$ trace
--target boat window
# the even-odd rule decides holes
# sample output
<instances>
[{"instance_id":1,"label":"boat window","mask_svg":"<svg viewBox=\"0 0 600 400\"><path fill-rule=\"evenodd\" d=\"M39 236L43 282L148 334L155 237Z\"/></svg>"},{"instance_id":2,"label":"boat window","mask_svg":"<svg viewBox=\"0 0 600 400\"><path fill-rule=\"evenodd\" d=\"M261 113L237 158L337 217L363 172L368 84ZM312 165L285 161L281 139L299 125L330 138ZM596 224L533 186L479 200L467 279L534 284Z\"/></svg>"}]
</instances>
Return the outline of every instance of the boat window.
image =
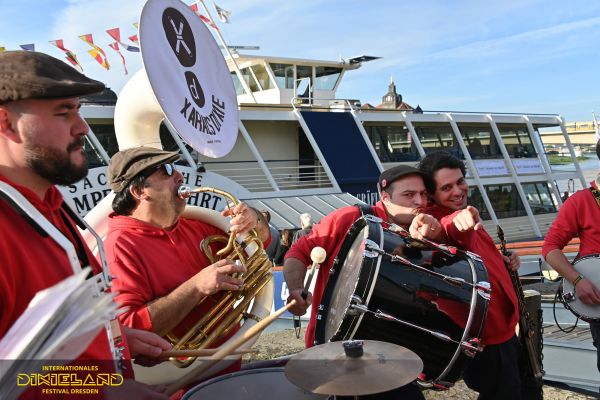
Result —
<instances>
[{"instance_id":1,"label":"boat window","mask_svg":"<svg viewBox=\"0 0 600 400\"><path fill-rule=\"evenodd\" d=\"M392 126L374 125L364 127L367 134L381 162L419 161L419 154L413 142L409 130L403 125Z\"/></svg>"},{"instance_id":2,"label":"boat window","mask_svg":"<svg viewBox=\"0 0 600 400\"><path fill-rule=\"evenodd\" d=\"M504 218L517 217L527 215L523 204L516 188L515 184L502 184L498 185L488 185L484 186L488 197L496 214L499 219ZM491 220L490 214L486 207L480 192L477 186L472 186L469 190L469 204L480 210L480 215L483 220Z\"/></svg>"},{"instance_id":3,"label":"boat window","mask_svg":"<svg viewBox=\"0 0 600 400\"><path fill-rule=\"evenodd\" d=\"M266 68L262 65L252 65L251 68L262 89L262 90L266 90L271 89L274 87L266 70Z\"/></svg>"},{"instance_id":4,"label":"boat window","mask_svg":"<svg viewBox=\"0 0 600 400\"><path fill-rule=\"evenodd\" d=\"M313 88L312 81L312 66L302 66L298 65L296 68L296 80L298 87L297 86L296 97L302 97L307 98L311 96Z\"/></svg>"},{"instance_id":5,"label":"boat window","mask_svg":"<svg viewBox=\"0 0 600 400\"><path fill-rule=\"evenodd\" d=\"M531 183L524 183L522 186L532 210L533 214L544 214L557 212L556 203L550 187L547 182L535 182Z\"/></svg>"},{"instance_id":6,"label":"boat window","mask_svg":"<svg viewBox=\"0 0 600 400\"><path fill-rule=\"evenodd\" d=\"M245 91L237 74L235 71L232 71L231 74L234 85L236 92L237 95L241 95L245 94Z\"/></svg>"},{"instance_id":7,"label":"boat window","mask_svg":"<svg viewBox=\"0 0 600 400\"><path fill-rule=\"evenodd\" d=\"M340 76L342 69L334 67L328 67L316 66L315 69L315 74L316 78L315 83L315 89L320 90L333 90Z\"/></svg>"},{"instance_id":8,"label":"boat window","mask_svg":"<svg viewBox=\"0 0 600 400\"><path fill-rule=\"evenodd\" d=\"M249 68L247 67L242 69L241 70L241 71L243 78L252 92L256 92L260 90L260 89Z\"/></svg>"},{"instance_id":9,"label":"boat window","mask_svg":"<svg viewBox=\"0 0 600 400\"><path fill-rule=\"evenodd\" d=\"M289 64L270 63L270 66L274 74L277 84L280 89L294 89L294 76L293 65Z\"/></svg>"},{"instance_id":10,"label":"boat window","mask_svg":"<svg viewBox=\"0 0 600 400\"><path fill-rule=\"evenodd\" d=\"M415 131L423 147L426 154L429 154L438 151L443 150L463 160L464 156L456 140L452 129L449 124L430 124L424 125L418 124L414 124Z\"/></svg>"},{"instance_id":11,"label":"boat window","mask_svg":"<svg viewBox=\"0 0 600 400\"><path fill-rule=\"evenodd\" d=\"M459 129L472 159L488 159L503 158L494 136L489 125L479 125L481 126L459 124Z\"/></svg>"},{"instance_id":12,"label":"boat window","mask_svg":"<svg viewBox=\"0 0 600 400\"><path fill-rule=\"evenodd\" d=\"M499 124L498 127L502 140L511 158L537 158L537 154L534 147L526 126L504 126Z\"/></svg>"}]
</instances>

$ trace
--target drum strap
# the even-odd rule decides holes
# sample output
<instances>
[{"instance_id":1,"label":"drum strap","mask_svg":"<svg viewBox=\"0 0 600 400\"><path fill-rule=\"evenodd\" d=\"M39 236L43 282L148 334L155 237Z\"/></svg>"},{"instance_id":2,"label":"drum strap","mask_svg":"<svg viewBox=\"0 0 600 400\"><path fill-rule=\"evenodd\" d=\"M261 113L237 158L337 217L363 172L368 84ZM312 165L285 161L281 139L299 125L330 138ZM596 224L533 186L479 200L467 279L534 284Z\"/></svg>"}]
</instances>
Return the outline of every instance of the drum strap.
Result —
<instances>
[{"instance_id":1,"label":"drum strap","mask_svg":"<svg viewBox=\"0 0 600 400\"><path fill-rule=\"evenodd\" d=\"M361 212L361 213L363 216L368 215L375 215L373 211L372 206L367 204L355 204L356 208L357 206Z\"/></svg>"},{"instance_id":2,"label":"drum strap","mask_svg":"<svg viewBox=\"0 0 600 400\"><path fill-rule=\"evenodd\" d=\"M592 193L593 194L596 201L599 207L600 207L600 190L592 186L589 189Z\"/></svg>"}]
</instances>

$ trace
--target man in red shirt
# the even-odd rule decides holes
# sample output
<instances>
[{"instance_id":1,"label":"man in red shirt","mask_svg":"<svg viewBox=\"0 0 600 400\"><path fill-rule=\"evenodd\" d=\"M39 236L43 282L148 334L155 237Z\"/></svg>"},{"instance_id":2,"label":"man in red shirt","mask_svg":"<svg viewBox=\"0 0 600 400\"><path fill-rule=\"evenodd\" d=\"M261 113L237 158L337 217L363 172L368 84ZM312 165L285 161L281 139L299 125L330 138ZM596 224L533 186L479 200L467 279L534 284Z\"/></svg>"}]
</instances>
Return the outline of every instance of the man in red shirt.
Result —
<instances>
[{"instance_id":1,"label":"man in red shirt","mask_svg":"<svg viewBox=\"0 0 600 400\"><path fill-rule=\"evenodd\" d=\"M492 292L482 337L483 351L476 355L463 374L466 384L472 389L480 393L479 400L497 399L527 399L542 398L541 387L531 377L531 382L522 381L518 368L519 344L514 332L519 319L518 301L506 265L515 271L520 267L520 261L517 255L512 253L510 257L502 256L496 247L493 240L480 223L478 210L467 204L469 187L465 179L466 170L463 162L446 152L437 152L428 155L421 160L418 168L426 175L425 182L433 204L427 211L440 220L450 244L480 255L488 272Z\"/></svg>"},{"instance_id":2,"label":"man in red shirt","mask_svg":"<svg viewBox=\"0 0 600 400\"><path fill-rule=\"evenodd\" d=\"M81 266L91 266L94 274L101 273L101 269L80 235L55 185L69 185L85 177L87 170L84 148L84 140L89 128L79 113L79 96L100 92L104 87L103 83L89 79L61 61L42 53L23 51L0 52L0 180L15 189L72 243L77 252ZM66 253L52 237L43 237L8 201L0 200L0 338L4 336L25 310L37 292L56 284L74 273ZM103 330L75 362L96 367L99 372L115 373L107 332ZM97 396L90 395L85 398L136 398L161 399L165 396L144 385L127 379L122 387L102 388ZM155 356L171 346L159 337L135 330L126 330L132 353ZM28 398L44 395L39 391L29 390L21 397Z\"/></svg>"},{"instance_id":3,"label":"man in red shirt","mask_svg":"<svg viewBox=\"0 0 600 400\"><path fill-rule=\"evenodd\" d=\"M600 304L600 288L596 287L591 281L576 271L563 253L562 250L573 237L578 236L580 240L580 246L576 259L593 254L600 254L600 227L598 223L600 219L600 206L591 190L598 190L600 181L598 177L590 183L590 188L582 189L573 194L561 207L555 220L546 234L542 254L549 265L553 268L565 279L573 283L575 289L575 294L584 304L595 305ZM597 367L600 372L600 323L590 323L591 332L593 337L593 342L598 354ZM596 154L600 160L600 140L596 146Z\"/></svg>"},{"instance_id":4,"label":"man in red shirt","mask_svg":"<svg viewBox=\"0 0 600 400\"><path fill-rule=\"evenodd\" d=\"M337 255L348 231L352 225L361 215L361 210L355 206L349 206L338 209L326 216L317 224L313 225L311 233L300 238L287 252L284 263L284 275L290 293L288 300L294 299L298 302L290 311L297 315L304 315L310 304L316 305L320 304L321 300L333 262ZM422 213L427 205L426 192L421 172L414 168L403 164L389 169L383 172L380 177L378 186L381 194L381 199L372 209L373 214L385 221L396 224L407 230L415 219L413 227L423 232L427 231L435 233L441 233L441 227L436 219ZM311 264L310 255L313 248L318 246L324 248L327 256L324 262L320 265L313 294L309 293L305 301L301 295L303 290L307 266ZM306 347L314 346L314 341L317 307L313 305L309 322L306 330L305 343ZM416 398L422 398L421 393L417 393L409 391L403 396L412 395Z\"/></svg>"},{"instance_id":5,"label":"man in red shirt","mask_svg":"<svg viewBox=\"0 0 600 400\"><path fill-rule=\"evenodd\" d=\"M119 317L125 326L152 331L162 336L173 331L179 338L190 328L215 304L208 300L197 306L200 300L222 290L238 291L243 287L243 280L229 275L246 271L245 266L226 259L212 263L200 247L201 241L211 235L226 236L222 230L203 222L181 217L187 202L178 196L178 190L184 182L183 176L172 163L179 158L178 153L147 147L138 147L120 151L112 157L108 171L109 184L116 194L112 204L114 212L109 217L109 229L105 241L105 248L111 273L119 277L113 285L118 294L116 299L126 310ZM231 230L242 234L256 227L260 240L267 241L270 235L268 223L261 213L242 202L235 206L222 212L224 216L231 216ZM211 245L214 255L218 249Z\"/></svg>"}]
</instances>

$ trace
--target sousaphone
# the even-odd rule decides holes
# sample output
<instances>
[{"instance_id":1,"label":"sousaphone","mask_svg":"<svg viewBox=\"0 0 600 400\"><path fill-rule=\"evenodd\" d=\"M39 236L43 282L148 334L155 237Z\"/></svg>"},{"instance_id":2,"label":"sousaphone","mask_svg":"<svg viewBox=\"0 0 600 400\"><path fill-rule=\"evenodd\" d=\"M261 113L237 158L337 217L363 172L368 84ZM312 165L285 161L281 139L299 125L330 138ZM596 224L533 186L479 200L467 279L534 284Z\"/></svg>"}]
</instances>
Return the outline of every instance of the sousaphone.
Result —
<instances>
[{"instance_id":1,"label":"sousaphone","mask_svg":"<svg viewBox=\"0 0 600 400\"><path fill-rule=\"evenodd\" d=\"M236 141L239 121L236 94L230 74L221 52L213 37L204 24L188 6L178 0L148 0L141 13L139 32L141 51L144 67L129 80L119 95L115 110L114 122L116 135L120 150L138 146L162 147L159 134L160 123L166 118L184 140L198 152L209 157L221 157L230 152ZM251 298L235 298L236 302L248 304L241 312L252 317L245 320L239 330L224 345L241 335L260 320L270 314L273 300L273 285L269 262L261 243L254 237L237 237L236 242L252 243L242 250L241 258L253 264L259 264L261 288L250 292ZM175 363L165 362L150 368L134 365L136 379L149 384L163 384L176 381L189 372L189 368L181 368L180 361ZM86 215L85 219L103 238L106 234L109 214L114 194L111 193ZM199 219L227 232L229 227L229 219L221 216L217 211L188 205L183 216ZM228 299L225 303L225 318L229 321L238 321L242 315L228 316L228 312L233 312L232 299ZM220 370L235 361L240 356L232 356L216 367ZM91 235L83 233L89 246L95 248ZM212 375L219 370L210 369L197 379ZM256 339L246 343L241 349L249 349L254 343ZM235 312L240 313L238 306Z\"/></svg>"}]
</instances>

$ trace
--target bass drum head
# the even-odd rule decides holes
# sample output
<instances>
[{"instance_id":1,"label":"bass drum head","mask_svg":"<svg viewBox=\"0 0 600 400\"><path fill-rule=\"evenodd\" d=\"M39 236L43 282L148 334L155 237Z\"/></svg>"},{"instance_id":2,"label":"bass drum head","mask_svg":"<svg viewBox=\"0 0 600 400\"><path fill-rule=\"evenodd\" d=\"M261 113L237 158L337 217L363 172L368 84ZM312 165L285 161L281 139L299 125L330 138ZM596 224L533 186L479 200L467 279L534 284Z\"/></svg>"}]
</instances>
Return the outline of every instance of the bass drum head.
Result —
<instances>
[{"instance_id":1,"label":"bass drum head","mask_svg":"<svg viewBox=\"0 0 600 400\"><path fill-rule=\"evenodd\" d=\"M357 234L353 241L350 237L351 244L333 288L333 292L337 295L331 299L328 318L325 322L324 333L325 338L331 338L339 329L346 315L346 311L349 309L353 293L355 292L362 266L365 247L365 241L368 236L368 226L364 226Z\"/></svg>"},{"instance_id":2,"label":"bass drum head","mask_svg":"<svg viewBox=\"0 0 600 400\"><path fill-rule=\"evenodd\" d=\"M216 399L239 400L261 400L265 399L282 400L314 400L327 399L327 396L313 394L302 389L289 382L285 376L284 372L284 368L264 368L245 371L240 371L211 379L189 390L182 398L182 400L205 400Z\"/></svg>"}]
</instances>

